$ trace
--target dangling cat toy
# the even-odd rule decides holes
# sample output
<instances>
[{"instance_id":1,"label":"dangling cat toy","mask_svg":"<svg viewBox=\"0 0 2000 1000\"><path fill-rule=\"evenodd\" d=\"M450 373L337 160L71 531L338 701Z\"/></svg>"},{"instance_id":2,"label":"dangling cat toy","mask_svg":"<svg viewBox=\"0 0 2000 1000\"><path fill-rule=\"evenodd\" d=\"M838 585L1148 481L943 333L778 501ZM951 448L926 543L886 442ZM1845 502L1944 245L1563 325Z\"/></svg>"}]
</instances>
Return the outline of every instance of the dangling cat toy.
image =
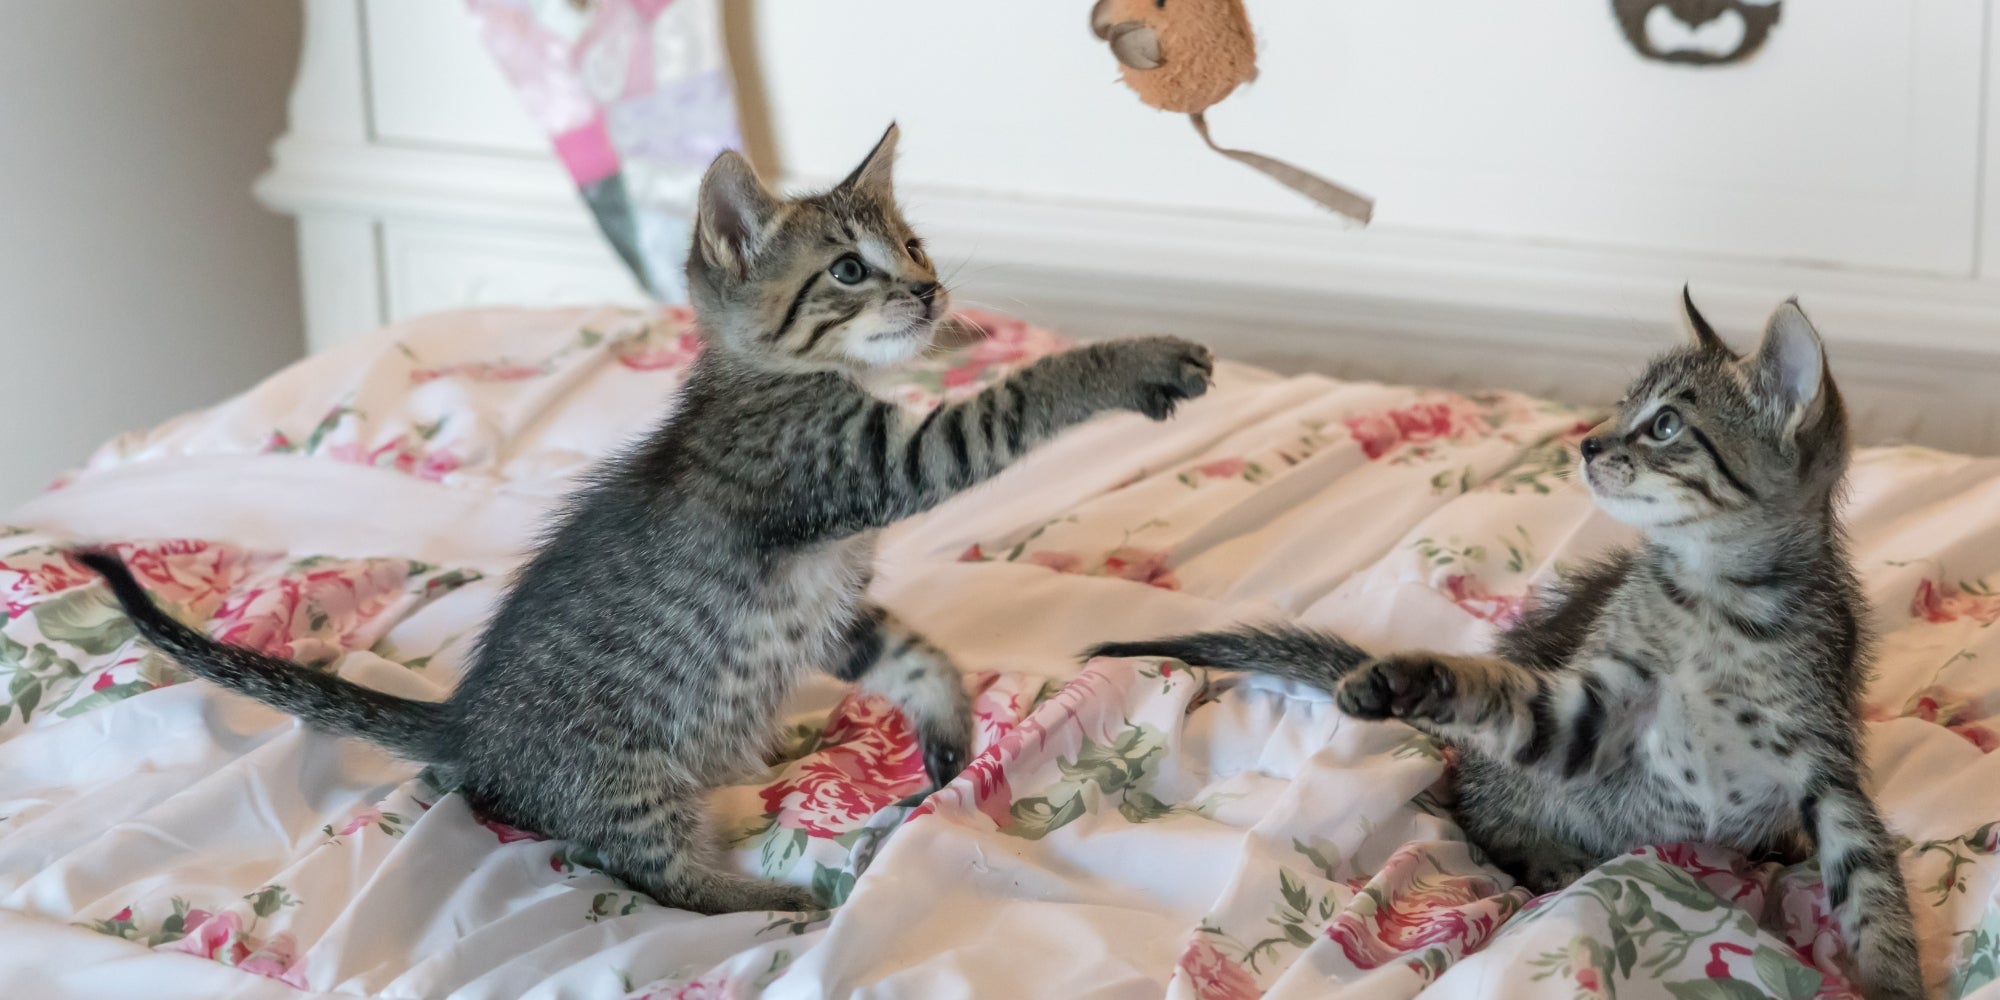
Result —
<instances>
[{"instance_id":1,"label":"dangling cat toy","mask_svg":"<svg viewBox=\"0 0 2000 1000\"><path fill-rule=\"evenodd\" d=\"M1333 211L1365 225L1372 218L1373 200L1276 159L1248 151L1219 147L1211 138L1203 113L1256 75L1256 48L1243 0L1097 0L1091 15L1093 32L1108 43L1120 66L1122 79L1148 106L1189 115L1200 138L1213 150L1263 173Z\"/></svg>"}]
</instances>

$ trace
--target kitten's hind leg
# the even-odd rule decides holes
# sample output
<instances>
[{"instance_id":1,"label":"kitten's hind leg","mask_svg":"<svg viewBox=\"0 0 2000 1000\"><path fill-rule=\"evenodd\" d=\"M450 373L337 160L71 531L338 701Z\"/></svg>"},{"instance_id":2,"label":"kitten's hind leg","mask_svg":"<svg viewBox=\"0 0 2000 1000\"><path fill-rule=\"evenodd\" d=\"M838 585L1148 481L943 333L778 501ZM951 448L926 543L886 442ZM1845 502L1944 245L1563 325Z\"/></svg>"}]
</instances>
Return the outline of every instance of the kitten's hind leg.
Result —
<instances>
[{"instance_id":1,"label":"kitten's hind leg","mask_svg":"<svg viewBox=\"0 0 2000 1000\"><path fill-rule=\"evenodd\" d=\"M1577 847L1541 832L1531 803L1514 799L1497 789L1488 788L1488 794L1469 793L1453 812L1470 841L1480 847L1490 862L1508 873L1536 896L1564 888L1596 867L1598 860Z\"/></svg>"},{"instance_id":2,"label":"kitten's hind leg","mask_svg":"<svg viewBox=\"0 0 2000 1000\"><path fill-rule=\"evenodd\" d=\"M1886 1000L1917 1000L1925 995L1910 900L1894 845L1876 809L1852 774L1821 778L1819 795L1807 795L1800 809L1818 844L1821 868L1828 899L1836 913L1862 994Z\"/></svg>"},{"instance_id":3,"label":"kitten's hind leg","mask_svg":"<svg viewBox=\"0 0 2000 1000\"><path fill-rule=\"evenodd\" d=\"M970 760L972 737L971 703L960 671L945 653L885 610L870 604L858 622L848 658L836 674L890 700L903 712L919 742L928 778L939 788L957 776Z\"/></svg>"},{"instance_id":4,"label":"kitten's hind leg","mask_svg":"<svg viewBox=\"0 0 2000 1000\"><path fill-rule=\"evenodd\" d=\"M756 911L805 912L822 908L810 889L741 874L721 868L701 800L697 797L642 804L635 815L622 816L594 843L608 871L664 905L704 914Z\"/></svg>"},{"instance_id":5,"label":"kitten's hind leg","mask_svg":"<svg viewBox=\"0 0 2000 1000\"><path fill-rule=\"evenodd\" d=\"M1783 865L1798 864L1813 858L1813 842L1809 833L1801 827L1781 832L1760 843L1748 853L1749 860L1756 863L1774 862Z\"/></svg>"}]
</instances>

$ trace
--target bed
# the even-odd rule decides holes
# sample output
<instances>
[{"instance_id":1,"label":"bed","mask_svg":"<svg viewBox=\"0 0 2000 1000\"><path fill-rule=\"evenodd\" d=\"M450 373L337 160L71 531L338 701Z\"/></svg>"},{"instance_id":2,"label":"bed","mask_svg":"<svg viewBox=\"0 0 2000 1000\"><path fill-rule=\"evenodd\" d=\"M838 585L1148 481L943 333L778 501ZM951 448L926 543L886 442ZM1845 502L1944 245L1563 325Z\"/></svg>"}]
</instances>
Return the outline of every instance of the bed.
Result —
<instances>
[{"instance_id":1,"label":"bed","mask_svg":"<svg viewBox=\"0 0 2000 1000\"><path fill-rule=\"evenodd\" d=\"M1092 642L1278 616L1337 629L1368 645L1474 649L1518 612L1530 587L1624 536L1565 475L1590 414L1510 393L1468 395L1219 366L1216 389L1162 426L1124 415L1086 424L980 489L889 532L875 595L957 657L976 696L979 756L956 782L914 807L897 804L925 784L910 733L886 704L819 679L791 703L771 768L712 796L736 867L813 887L830 912L700 917L661 907L593 868L589 851L484 820L376 748L322 735L146 653L66 546L112 542L164 601L217 634L408 696L443 697L501 588L574 474L662 414L698 345L680 310L576 309L455 311L390 327L305 361L229 402L114 441L0 524L0 981L14 997L1073 997L1849 997L1816 869L1760 864L1704 844L1659 844L1610 862L1567 891L1535 899L1479 859L1444 815L1444 755L1403 725L1343 720L1322 691L1153 660L1077 660ZM1858 453L1847 511L1881 642L1881 673L1867 695L1875 791L1898 832L1931 973L1947 996L2000 997L2000 720L2000 462L1901 446ZM1059 336L994 314L966 313L982 337L877 387L912 408L965 394L1064 344Z\"/></svg>"}]
</instances>

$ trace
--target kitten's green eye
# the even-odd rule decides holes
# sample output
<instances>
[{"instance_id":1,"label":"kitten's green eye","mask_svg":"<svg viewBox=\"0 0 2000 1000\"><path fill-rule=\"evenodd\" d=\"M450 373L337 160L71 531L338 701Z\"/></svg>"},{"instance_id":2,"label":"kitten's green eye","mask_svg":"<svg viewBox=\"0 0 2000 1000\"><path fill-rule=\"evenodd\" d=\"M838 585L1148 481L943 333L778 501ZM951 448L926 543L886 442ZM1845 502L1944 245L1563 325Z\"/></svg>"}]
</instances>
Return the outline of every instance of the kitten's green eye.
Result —
<instances>
[{"instance_id":1,"label":"kitten's green eye","mask_svg":"<svg viewBox=\"0 0 2000 1000\"><path fill-rule=\"evenodd\" d=\"M1672 439L1683 427L1682 418L1675 409L1668 407L1657 411L1650 427L1650 436L1661 443Z\"/></svg>"},{"instance_id":2,"label":"kitten's green eye","mask_svg":"<svg viewBox=\"0 0 2000 1000\"><path fill-rule=\"evenodd\" d=\"M846 285L855 285L867 278L868 268L857 255L848 254L839 258L829 267L828 272L836 281Z\"/></svg>"},{"instance_id":3,"label":"kitten's green eye","mask_svg":"<svg viewBox=\"0 0 2000 1000\"><path fill-rule=\"evenodd\" d=\"M921 242L913 238L906 242L905 248L912 260L921 265L925 265L927 262Z\"/></svg>"}]
</instances>

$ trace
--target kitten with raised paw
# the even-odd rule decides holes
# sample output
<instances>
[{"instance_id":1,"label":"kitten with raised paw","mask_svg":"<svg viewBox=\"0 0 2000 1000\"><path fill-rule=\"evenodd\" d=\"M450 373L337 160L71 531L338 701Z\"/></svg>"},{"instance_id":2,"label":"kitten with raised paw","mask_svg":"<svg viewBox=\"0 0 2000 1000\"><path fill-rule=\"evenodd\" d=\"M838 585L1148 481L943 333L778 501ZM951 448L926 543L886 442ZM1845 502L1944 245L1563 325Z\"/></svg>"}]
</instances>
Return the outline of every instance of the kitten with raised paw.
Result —
<instances>
[{"instance_id":1,"label":"kitten with raised paw","mask_svg":"<svg viewBox=\"0 0 2000 1000\"><path fill-rule=\"evenodd\" d=\"M503 598L460 685L444 703L406 700L210 638L161 613L115 555L88 553L148 642L197 674L335 733L368 738L409 759L431 764L488 817L594 847L611 872L665 904L706 913L815 908L809 889L741 875L722 866L702 805L707 791L761 769L784 697L804 675L821 670L887 696L910 718L931 781L946 783L968 763L973 731L962 677L946 655L866 598L878 529L929 508L995 475L1038 444L1097 414L1124 409L1160 419L1207 389L1213 363L1206 348L1169 337L1098 343L1041 359L973 397L915 416L864 391L857 376L926 351L950 301L921 242L899 213L890 176L898 134L892 125L862 164L830 191L790 200L770 192L740 154L722 153L701 180L687 282L705 341L670 419L592 473Z\"/></svg>"},{"instance_id":2,"label":"kitten with raised paw","mask_svg":"<svg viewBox=\"0 0 2000 1000\"><path fill-rule=\"evenodd\" d=\"M1860 703L1870 671L1866 610L1835 510L1850 451L1846 414L1819 336L1795 301L1777 309L1756 352L1739 357L1682 296L1693 343L1655 359L1607 421L1582 441L1582 475L1600 509L1643 531L1643 542L1581 569L1531 606L1486 657L1407 652L1377 658L1331 634L1289 626L1265 626L1099 646L1092 655L1174 657L1195 664L1268 673L1330 687L1340 711L1361 719L1400 719L1458 749L1456 820L1491 859L1536 892L1555 891L1607 859L1646 844L1681 840L1714 842L1763 855L1814 845L1859 988L1871 999L1914 1000L1924 995L1910 904L1893 840L1865 789Z\"/></svg>"}]
</instances>

